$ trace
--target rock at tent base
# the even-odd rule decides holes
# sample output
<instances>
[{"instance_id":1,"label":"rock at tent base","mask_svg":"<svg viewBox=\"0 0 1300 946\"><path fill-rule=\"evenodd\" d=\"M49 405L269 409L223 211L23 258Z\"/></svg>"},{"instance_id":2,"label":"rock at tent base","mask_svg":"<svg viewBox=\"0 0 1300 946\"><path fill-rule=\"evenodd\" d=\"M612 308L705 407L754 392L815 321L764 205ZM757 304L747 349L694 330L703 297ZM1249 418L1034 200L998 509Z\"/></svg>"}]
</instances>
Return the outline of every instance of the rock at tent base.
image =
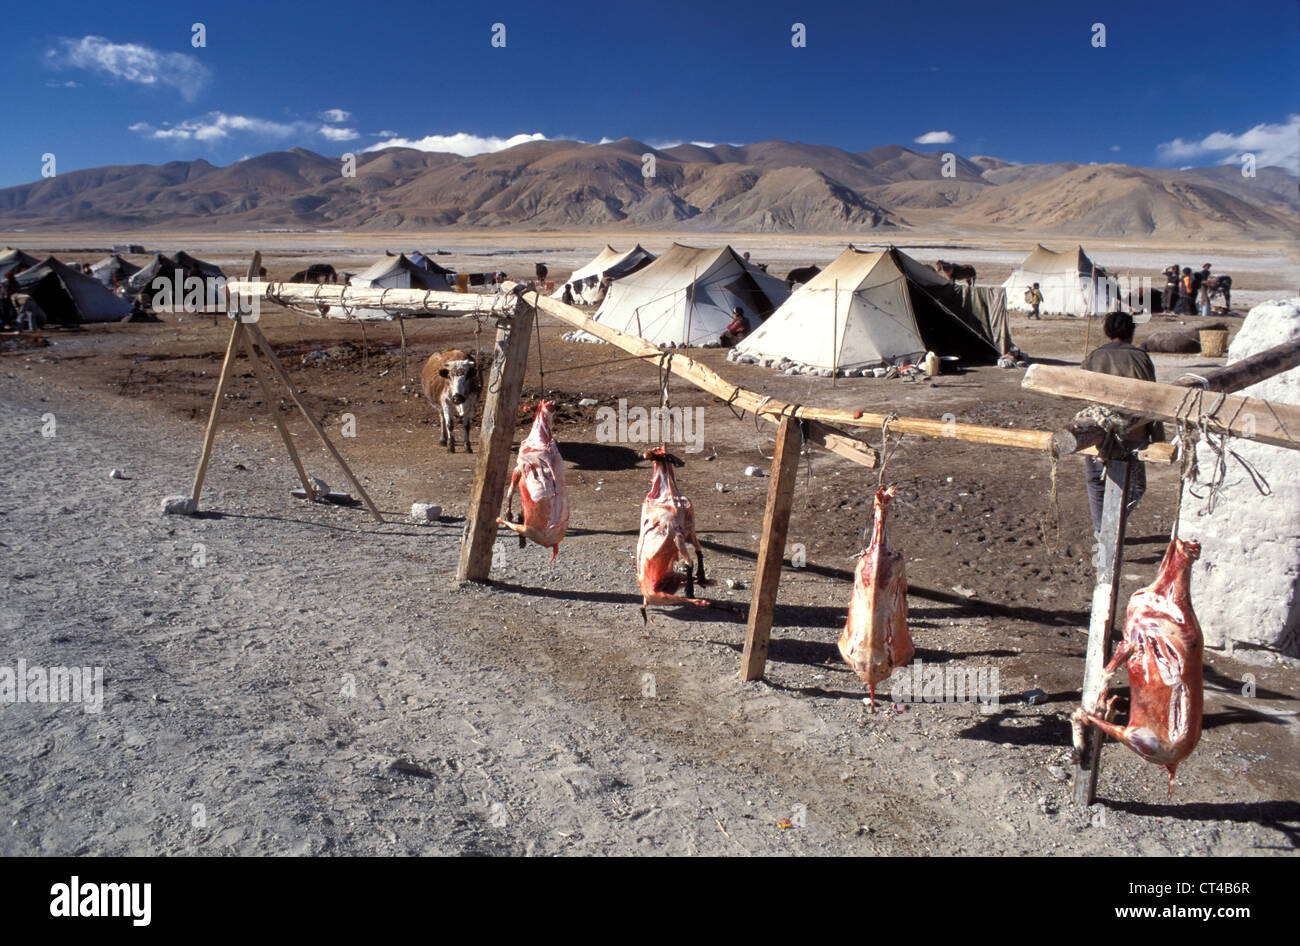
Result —
<instances>
[{"instance_id":1,"label":"rock at tent base","mask_svg":"<svg viewBox=\"0 0 1300 946\"><path fill-rule=\"evenodd\" d=\"M192 515L197 512L197 502L189 496L175 495L163 498L160 505L161 513L171 515Z\"/></svg>"}]
</instances>

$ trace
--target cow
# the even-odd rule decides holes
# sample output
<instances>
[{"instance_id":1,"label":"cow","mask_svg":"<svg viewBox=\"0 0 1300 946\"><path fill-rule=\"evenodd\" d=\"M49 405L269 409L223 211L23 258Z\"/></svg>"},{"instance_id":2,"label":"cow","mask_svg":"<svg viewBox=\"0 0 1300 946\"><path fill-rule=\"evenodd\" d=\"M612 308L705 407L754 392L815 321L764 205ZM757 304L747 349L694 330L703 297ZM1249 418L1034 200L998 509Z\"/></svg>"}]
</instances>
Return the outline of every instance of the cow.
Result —
<instances>
[{"instance_id":1,"label":"cow","mask_svg":"<svg viewBox=\"0 0 1300 946\"><path fill-rule=\"evenodd\" d=\"M788 274L786 278L787 287L792 290L797 285L804 284L808 282L822 270L815 265L811 265L792 269Z\"/></svg>"},{"instance_id":2,"label":"cow","mask_svg":"<svg viewBox=\"0 0 1300 946\"><path fill-rule=\"evenodd\" d=\"M455 453L454 418L458 418L464 429L466 451L472 453L469 432L472 425L480 391L480 384L475 359L459 349L451 349L431 356L425 364L422 373L422 388L425 397L438 412L441 424L441 435L439 443L447 445L450 453Z\"/></svg>"},{"instance_id":3,"label":"cow","mask_svg":"<svg viewBox=\"0 0 1300 946\"><path fill-rule=\"evenodd\" d=\"M972 266L964 264L952 263L941 260L934 262L934 269L954 282L961 281L966 281L969 286L973 286L976 276L976 269Z\"/></svg>"}]
</instances>

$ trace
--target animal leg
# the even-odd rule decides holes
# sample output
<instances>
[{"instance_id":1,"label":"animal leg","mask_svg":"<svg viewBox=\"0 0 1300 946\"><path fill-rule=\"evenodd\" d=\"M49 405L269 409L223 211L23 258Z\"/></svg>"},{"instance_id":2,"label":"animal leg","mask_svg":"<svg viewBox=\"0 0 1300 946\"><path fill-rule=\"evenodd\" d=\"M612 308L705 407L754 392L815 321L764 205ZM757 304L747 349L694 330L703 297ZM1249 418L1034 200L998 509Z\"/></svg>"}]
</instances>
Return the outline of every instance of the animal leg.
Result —
<instances>
[{"instance_id":1,"label":"animal leg","mask_svg":"<svg viewBox=\"0 0 1300 946\"><path fill-rule=\"evenodd\" d=\"M446 446L448 438L448 422L446 410L439 405L438 419L439 418L440 433L439 444Z\"/></svg>"},{"instance_id":2,"label":"animal leg","mask_svg":"<svg viewBox=\"0 0 1300 946\"><path fill-rule=\"evenodd\" d=\"M703 560L702 549L698 539L692 536L696 553L697 563L695 579L701 585L707 585Z\"/></svg>"},{"instance_id":3,"label":"animal leg","mask_svg":"<svg viewBox=\"0 0 1300 946\"><path fill-rule=\"evenodd\" d=\"M447 445L451 453L455 453L454 432L454 425L452 421L450 406L443 404L441 413L442 419L442 436L440 443Z\"/></svg>"},{"instance_id":4,"label":"animal leg","mask_svg":"<svg viewBox=\"0 0 1300 946\"><path fill-rule=\"evenodd\" d=\"M470 443L470 429L472 421L470 417L467 413L463 419L464 433L464 445L467 453L473 453Z\"/></svg>"}]
</instances>

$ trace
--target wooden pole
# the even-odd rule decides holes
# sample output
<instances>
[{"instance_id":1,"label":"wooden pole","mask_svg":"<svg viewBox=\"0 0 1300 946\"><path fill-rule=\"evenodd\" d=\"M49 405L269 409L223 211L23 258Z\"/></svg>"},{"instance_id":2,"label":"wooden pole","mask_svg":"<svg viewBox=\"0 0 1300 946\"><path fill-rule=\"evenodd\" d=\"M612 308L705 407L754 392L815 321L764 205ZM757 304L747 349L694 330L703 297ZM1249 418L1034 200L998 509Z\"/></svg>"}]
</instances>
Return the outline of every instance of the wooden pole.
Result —
<instances>
[{"instance_id":1,"label":"wooden pole","mask_svg":"<svg viewBox=\"0 0 1300 946\"><path fill-rule=\"evenodd\" d=\"M269 383L263 373L256 349L250 337L245 333L241 333L244 346L254 375L262 392L264 401L299 477L308 499L313 501L317 498L316 491L307 474L299 456L277 400L273 396Z\"/></svg>"},{"instance_id":2,"label":"wooden pole","mask_svg":"<svg viewBox=\"0 0 1300 946\"><path fill-rule=\"evenodd\" d=\"M356 491L376 522L384 522L381 514L342 456L334 446L317 420L304 401L257 323L248 323L246 329L254 343L259 347L274 373L285 387L291 399L306 419L323 445L334 459Z\"/></svg>"},{"instance_id":3,"label":"wooden pole","mask_svg":"<svg viewBox=\"0 0 1300 946\"><path fill-rule=\"evenodd\" d=\"M457 581L489 581L494 546L498 531L496 519L499 515L511 469L511 446L513 442L519 399L525 373L531 332L534 328L535 308L517 298L514 318L498 321L493 362L484 405L478 456L457 571Z\"/></svg>"},{"instance_id":4,"label":"wooden pole","mask_svg":"<svg viewBox=\"0 0 1300 946\"><path fill-rule=\"evenodd\" d=\"M402 386L405 387L409 385L411 381L408 373L407 358L407 341L404 326L405 319L399 314L397 318L401 343L402 367Z\"/></svg>"},{"instance_id":5,"label":"wooden pole","mask_svg":"<svg viewBox=\"0 0 1300 946\"><path fill-rule=\"evenodd\" d=\"M1300 406L1217 392L1195 392L1187 387L1118 377L1074 368L1032 365L1021 384L1023 388L1060 397L1098 402L1139 417L1169 420L1185 420L1198 424L1204 415L1213 430L1244 439L1300 450Z\"/></svg>"},{"instance_id":6,"label":"wooden pole","mask_svg":"<svg viewBox=\"0 0 1300 946\"><path fill-rule=\"evenodd\" d=\"M244 325L236 318L233 322L226 353L205 432L199 461L191 491L191 496L197 508L212 450L219 414L233 367L234 360L240 344Z\"/></svg>"},{"instance_id":7,"label":"wooden pole","mask_svg":"<svg viewBox=\"0 0 1300 946\"><path fill-rule=\"evenodd\" d=\"M1127 496L1130 474L1128 457L1106 462L1104 504L1102 526L1097 546L1097 580L1094 588L1084 673L1082 705L1092 710L1100 692L1104 668L1111 655L1113 630L1117 608L1127 517ZM1074 800L1081 808L1091 805L1095 799L1103 733L1094 726L1085 730L1083 753L1074 768Z\"/></svg>"},{"instance_id":8,"label":"wooden pole","mask_svg":"<svg viewBox=\"0 0 1300 946\"><path fill-rule=\"evenodd\" d=\"M781 419L778 429L750 606L740 674L741 679L748 681L762 678L765 669L774 610L784 553L802 440L799 421L788 415Z\"/></svg>"}]
</instances>

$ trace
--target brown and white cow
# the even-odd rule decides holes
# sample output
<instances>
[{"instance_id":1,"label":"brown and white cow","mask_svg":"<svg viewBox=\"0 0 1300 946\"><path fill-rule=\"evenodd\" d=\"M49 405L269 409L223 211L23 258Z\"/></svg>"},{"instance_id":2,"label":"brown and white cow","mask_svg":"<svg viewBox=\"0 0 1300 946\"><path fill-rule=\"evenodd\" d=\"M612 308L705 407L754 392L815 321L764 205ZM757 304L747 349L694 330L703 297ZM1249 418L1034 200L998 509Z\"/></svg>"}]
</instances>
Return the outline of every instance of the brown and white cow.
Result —
<instances>
[{"instance_id":1,"label":"brown and white cow","mask_svg":"<svg viewBox=\"0 0 1300 946\"><path fill-rule=\"evenodd\" d=\"M451 349L431 356L424 366L422 373L423 394L439 413L441 428L440 444L448 445L450 453L455 453L454 423L458 420L464 429L466 451L472 453L469 432L473 422L480 390L480 383L475 360L460 349Z\"/></svg>"}]
</instances>

